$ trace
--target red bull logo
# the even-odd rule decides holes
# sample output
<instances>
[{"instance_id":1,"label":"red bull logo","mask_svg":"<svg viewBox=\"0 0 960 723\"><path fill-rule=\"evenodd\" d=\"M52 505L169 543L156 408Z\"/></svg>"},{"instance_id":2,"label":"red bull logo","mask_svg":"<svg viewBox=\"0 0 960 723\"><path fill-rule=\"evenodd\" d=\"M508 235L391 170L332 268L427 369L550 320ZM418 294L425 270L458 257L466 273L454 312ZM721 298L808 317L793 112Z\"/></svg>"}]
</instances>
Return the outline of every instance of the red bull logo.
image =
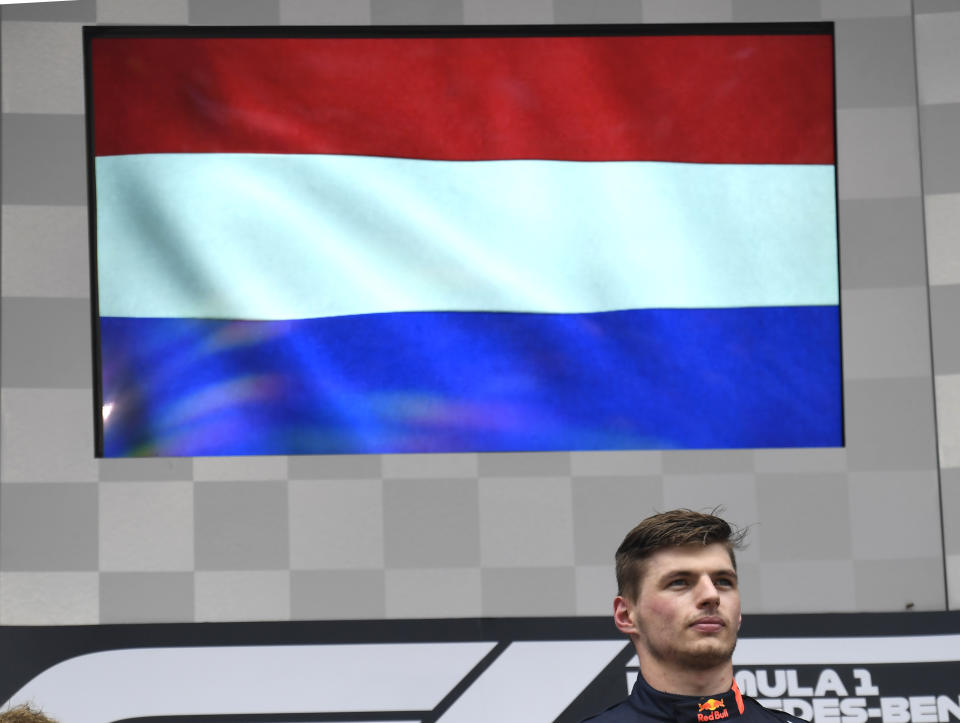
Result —
<instances>
[{"instance_id":1,"label":"red bull logo","mask_svg":"<svg viewBox=\"0 0 960 723\"><path fill-rule=\"evenodd\" d=\"M729 717L729 712L726 708L724 701L721 699L710 698L698 705L698 714L697 718L700 723L706 723L721 720Z\"/></svg>"}]
</instances>

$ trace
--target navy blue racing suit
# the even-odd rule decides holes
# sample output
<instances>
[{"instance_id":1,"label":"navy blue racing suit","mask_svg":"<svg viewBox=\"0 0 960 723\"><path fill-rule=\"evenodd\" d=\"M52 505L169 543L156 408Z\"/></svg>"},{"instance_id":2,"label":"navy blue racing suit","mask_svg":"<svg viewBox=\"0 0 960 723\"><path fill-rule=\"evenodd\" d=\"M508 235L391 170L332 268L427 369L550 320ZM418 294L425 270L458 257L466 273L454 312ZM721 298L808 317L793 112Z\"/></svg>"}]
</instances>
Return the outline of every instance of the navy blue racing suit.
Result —
<instances>
[{"instance_id":1,"label":"navy blue racing suit","mask_svg":"<svg viewBox=\"0 0 960 723\"><path fill-rule=\"evenodd\" d=\"M807 723L801 719L780 711L766 709L752 698L742 695L734 681L730 690L716 695L699 697L670 694L655 690L639 675L631 695L623 701L592 717L585 719L584 723Z\"/></svg>"}]
</instances>

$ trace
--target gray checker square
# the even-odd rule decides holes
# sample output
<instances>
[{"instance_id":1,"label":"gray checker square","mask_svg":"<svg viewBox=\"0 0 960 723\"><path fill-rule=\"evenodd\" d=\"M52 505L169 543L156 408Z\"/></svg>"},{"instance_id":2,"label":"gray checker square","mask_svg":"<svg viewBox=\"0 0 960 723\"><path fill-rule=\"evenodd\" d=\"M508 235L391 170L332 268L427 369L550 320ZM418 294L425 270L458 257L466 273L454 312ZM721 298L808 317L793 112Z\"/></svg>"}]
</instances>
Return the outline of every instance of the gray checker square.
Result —
<instances>
[{"instance_id":1,"label":"gray checker square","mask_svg":"<svg viewBox=\"0 0 960 723\"><path fill-rule=\"evenodd\" d=\"M370 0L371 16L372 23L376 25L413 24L436 25L460 25L464 22L462 1L456 0Z\"/></svg>"},{"instance_id":2,"label":"gray checker square","mask_svg":"<svg viewBox=\"0 0 960 723\"><path fill-rule=\"evenodd\" d=\"M0 28L3 75L3 113L83 113L83 74L81 33L75 24L44 22L4 22Z\"/></svg>"},{"instance_id":3,"label":"gray checker square","mask_svg":"<svg viewBox=\"0 0 960 723\"><path fill-rule=\"evenodd\" d=\"M485 477L546 476L570 475L570 452L510 452L508 453L486 453L479 455L479 475Z\"/></svg>"},{"instance_id":4,"label":"gray checker square","mask_svg":"<svg viewBox=\"0 0 960 723\"><path fill-rule=\"evenodd\" d=\"M914 0L914 9L917 14L926 14L943 13L947 12L952 13L957 11L957 4L956 0Z\"/></svg>"},{"instance_id":5,"label":"gray checker square","mask_svg":"<svg viewBox=\"0 0 960 723\"><path fill-rule=\"evenodd\" d=\"M571 473L575 476L620 476L633 477L644 475L660 474L663 469L663 452L656 450L615 450L613 451L588 451L572 452L570 456Z\"/></svg>"},{"instance_id":6,"label":"gray checker square","mask_svg":"<svg viewBox=\"0 0 960 723\"><path fill-rule=\"evenodd\" d=\"M574 615L576 611L576 589L574 568L510 568L506 569L482 568L482 603L484 616L561 616Z\"/></svg>"},{"instance_id":7,"label":"gray checker square","mask_svg":"<svg viewBox=\"0 0 960 723\"><path fill-rule=\"evenodd\" d=\"M918 132L915 107L863 109L859 108L839 109L837 113L838 169L839 180L838 195L841 200L853 198L901 198L921 196Z\"/></svg>"},{"instance_id":8,"label":"gray checker square","mask_svg":"<svg viewBox=\"0 0 960 723\"><path fill-rule=\"evenodd\" d=\"M713 475L664 475L664 509L688 508L707 513L720 507L722 516L737 528L751 528L750 540L753 544L742 552L744 559L754 559L757 555L757 540L761 533L753 527L760 517L757 505L758 483L755 475L751 473L739 474L720 473Z\"/></svg>"},{"instance_id":9,"label":"gray checker square","mask_svg":"<svg viewBox=\"0 0 960 723\"><path fill-rule=\"evenodd\" d=\"M478 455L471 453L455 453L447 454L436 453L432 454L391 454L383 456L383 476L389 478L433 478L437 477L454 478L458 477L467 478L475 478L478 474Z\"/></svg>"},{"instance_id":10,"label":"gray checker square","mask_svg":"<svg viewBox=\"0 0 960 723\"><path fill-rule=\"evenodd\" d=\"M84 205L86 201L85 131L83 115L28 114L4 113L2 119L2 199L4 204L45 205Z\"/></svg>"},{"instance_id":11,"label":"gray checker square","mask_svg":"<svg viewBox=\"0 0 960 723\"><path fill-rule=\"evenodd\" d=\"M841 287L846 290L872 287L926 285L926 272L923 229L924 225L924 201L919 197L880 199L850 199L839 202Z\"/></svg>"},{"instance_id":12,"label":"gray checker square","mask_svg":"<svg viewBox=\"0 0 960 723\"><path fill-rule=\"evenodd\" d=\"M189 5L188 0L164 0L160 3L156 0L97 0L97 7L98 19L100 23L149 24L185 24L189 22Z\"/></svg>"},{"instance_id":13,"label":"gray checker square","mask_svg":"<svg viewBox=\"0 0 960 723\"><path fill-rule=\"evenodd\" d=\"M100 573L100 620L101 624L120 623L138 623L181 622L194 620L194 575L188 572L154 572L150 573Z\"/></svg>"},{"instance_id":14,"label":"gray checker square","mask_svg":"<svg viewBox=\"0 0 960 723\"><path fill-rule=\"evenodd\" d=\"M280 17L278 0L189 0L189 20L190 24L211 25L275 25L279 23Z\"/></svg>"},{"instance_id":15,"label":"gray checker square","mask_svg":"<svg viewBox=\"0 0 960 723\"><path fill-rule=\"evenodd\" d=\"M432 479L428 480L387 480L384 484L384 533L385 561L388 568L476 567L480 562L478 484L476 480L451 479Z\"/></svg>"},{"instance_id":16,"label":"gray checker square","mask_svg":"<svg viewBox=\"0 0 960 723\"><path fill-rule=\"evenodd\" d=\"M828 448L801 448L761 449L754 452L756 472L785 472L800 473L845 472L847 467L846 452L843 447L832 447Z\"/></svg>"},{"instance_id":17,"label":"gray checker square","mask_svg":"<svg viewBox=\"0 0 960 723\"><path fill-rule=\"evenodd\" d=\"M838 105L845 108L910 106L916 99L916 91L912 17L845 20L837 21L835 27L836 59L836 81Z\"/></svg>"},{"instance_id":18,"label":"gray checker square","mask_svg":"<svg viewBox=\"0 0 960 723\"><path fill-rule=\"evenodd\" d=\"M291 481L289 486L290 526L290 553L291 567L295 569L325 569L382 568L384 560L383 525L383 483L379 480L322 480L302 481Z\"/></svg>"},{"instance_id":19,"label":"gray checker square","mask_svg":"<svg viewBox=\"0 0 960 723\"><path fill-rule=\"evenodd\" d=\"M279 9L281 24L301 24L312 25L316 24L339 25L368 25L371 21L371 10L368 2L360 2L356 0L280 0Z\"/></svg>"},{"instance_id":20,"label":"gray checker square","mask_svg":"<svg viewBox=\"0 0 960 723\"><path fill-rule=\"evenodd\" d=\"M920 112L924 148L923 167L924 192L930 194L960 192L960 145L957 135L960 124L960 102L938 105L922 106Z\"/></svg>"},{"instance_id":21,"label":"gray checker square","mask_svg":"<svg viewBox=\"0 0 960 723\"><path fill-rule=\"evenodd\" d=\"M848 462L851 471L888 470L927 470L936 468L936 458L932 390L930 378L918 378L874 380L848 380L845 384L845 425Z\"/></svg>"},{"instance_id":22,"label":"gray checker square","mask_svg":"<svg viewBox=\"0 0 960 723\"><path fill-rule=\"evenodd\" d=\"M463 0L465 24L544 24L551 23L553 19L553 0L524 0L520 3L515 0Z\"/></svg>"},{"instance_id":23,"label":"gray checker square","mask_svg":"<svg viewBox=\"0 0 960 723\"><path fill-rule=\"evenodd\" d=\"M94 571L98 569L98 491L96 483L2 483L0 487L0 569L7 571Z\"/></svg>"},{"instance_id":24,"label":"gray checker square","mask_svg":"<svg viewBox=\"0 0 960 723\"><path fill-rule=\"evenodd\" d=\"M89 298L90 288L89 263L90 252L86 208L74 206L38 206L4 205L2 209L2 262L0 268L3 295L8 297Z\"/></svg>"},{"instance_id":25,"label":"gray checker square","mask_svg":"<svg viewBox=\"0 0 960 723\"><path fill-rule=\"evenodd\" d=\"M853 556L858 559L880 559L892 562L901 559L940 557L942 553L940 525L930 523L940 517L937 471L931 470L916 472L860 472L850 474L850 529L853 540Z\"/></svg>"},{"instance_id":26,"label":"gray checker square","mask_svg":"<svg viewBox=\"0 0 960 723\"><path fill-rule=\"evenodd\" d=\"M761 578L760 574L761 566L760 562L745 561L741 551L735 551L735 555L737 566L738 587L740 592L742 612L745 614L763 611Z\"/></svg>"},{"instance_id":27,"label":"gray checker square","mask_svg":"<svg viewBox=\"0 0 960 723\"><path fill-rule=\"evenodd\" d=\"M26 388L90 388L93 380L91 355L90 307L87 299L57 299L4 297L2 301L2 336L0 359L3 386Z\"/></svg>"},{"instance_id":28,"label":"gray checker square","mask_svg":"<svg viewBox=\"0 0 960 723\"><path fill-rule=\"evenodd\" d=\"M243 480L254 481L277 480L284 480L288 478L287 466L288 458L284 456L240 456L236 457L198 457L193 459L193 475L196 480L228 481Z\"/></svg>"},{"instance_id":29,"label":"gray checker square","mask_svg":"<svg viewBox=\"0 0 960 723\"><path fill-rule=\"evenodd\" d=\"M733 20L741 22L817 21L821 19L820 8L820 0L733 0Z\"/></svg>"},{"instance_id":30,"label":"gray checker square","mask_svg":"<svg viewBox=\"0 0 960 723\"><path fill-rule=\"evenodd\" d=\"M587 4L581 0L554 0L554 17L556 23L638 23L643 21L642 6L640 0L596 0Z\"/></svg>"},{"instance_id":31,"label":"gray checker square","mask_svg":"<svg viewBox=\"0 0 960 723\"><path fill-rule=\"evenodd\" d=\"M188 480L192 479L194 458L106 458L100 460L100 480L105 482L166 481Z\"/></svg>"},{"instance_id":32,"label":"gray checker square","mask_svg":"<svg viewBox=\"0 0 960 723\"><path fill-rule=\"evenodd\" d=\"M841 298L843 329L843 372L846 380L859 379L922 376L929 374L930 358L927 294L926 286L883 289L845 290Z\"/></svg>"},{"instance_id":33,"label":"gray checker square","mask_svg":"<svg viewBox=\"0 0 960 723\"><path fill-rule=\"evenodd\" d=\"M903 17L911 15L911 0L821 0L821 12L824 19L856 18L865 17Z\"/></svg>"},{"instance_id":34,"label":"gray checker square","mask_svg":"<svg viewBox=\"0 0 960 723\"><path fill-rule=\"evenodd\" d=\"M761 475L757 474L757 495L759 511L758 533L761 540L760 558L762 562L801 560L846 560L851 557L852 543L849 527L850 506L845 475L838 474L806 475L784 474ZM765 519L773 522L764 525Z\"/></svg>"},{"instance_id":35,"label":"gray checker square","mask_svg":"<svg viewBox=\"0 0 960 723\"><path fill-rule=\"evenodd\" d=\"M195 486L195 525L196 565L198 570L258 570L285 569L289 566L288 504L287 484L283 482L212 482Z\"/></svg>"},{"instance_id":36,"label":"gray checker square","mask_svg":"<svg viewBox=\"0 0 960 723\"><path fill-rule=\"evenodd\" d=\"M573 531L571 481L568 477L552 478L483 478L479 483L481 565L492 567L539 567L573 565Z\"/></svg>"},{"instance_id":37,"label":"gray checker square","mask_svg":"<svg viewBox=\"0 0 960 723\"><path fill-rule=\"evenodd\" d=\"M960 334L957 334L957 320L960 316L960 283L951 285L933 286L930 290L931 316L934 344L934 369L937 374L960 374Z\"/></svg>"},{"instance_id":38,"label":"gray checker square","mask_svg":"<svg viewBox=\"0 0 960 723\"><path fill-rule=\"evenodd\" d=\"M341 571L295 571L291 573L291 610L293 619L381 619L385 617L385 580L383 571L345 570Z\"/></svg>"},{"instance_id":39,"label":"gray checker square","mask_svg":"<svg viewBox=\"0 0 960 723\"><path fill-rule=\"evenodd\" d=\"M857 612L904 610L943 610L945 606L944 573L942 557L934 557L898 560L858 560L854 562L856 605Z\"/></svg>"},{"instance_id":40,"label":"gray checker square","mask_svg":"<svg viewBox=\"0 0 960 723\"><path fill-rule=\"evenodd\" d=\"M733 18L732 0L642 0L643 20L647 23L711 22L730 22Z\"/></svg>"},{"instance_id":41,"label":"gray checker square","mask_svg":"<svg viewBox=\"0 0 960 723\"><path fill-rule=\"evenodd\" d=\"M95 22L97 18L97 7L96 0L73 0L69 2L37 2L9 5L3 5L0 16L4 22L14 20L66 22Z\"/></svg>"},{"instance_id":42,"label":"gray checker square","mask_svg":"<svg viewBox=\"0 0 960 723\"><path fill-rule=\"evenodd\" d=\"M359 478L379 478L382 474L382 457L378 455L312 455L290 456L288 463L288 474L290 479L336 479Z\"/></svg>"},{"instance_id":43,"label":"gray checker square","mask_svg":"<svg viewBox=\"0 0 960 723\"><path fill-rule=\"evenodd\" d=\"M663 479L659 476L631 477L579 477L572 481L574 558L577 566L610 564L615 551L628 531L649 515L664 509L663 492Z\"/></svg>"}]
</instances>

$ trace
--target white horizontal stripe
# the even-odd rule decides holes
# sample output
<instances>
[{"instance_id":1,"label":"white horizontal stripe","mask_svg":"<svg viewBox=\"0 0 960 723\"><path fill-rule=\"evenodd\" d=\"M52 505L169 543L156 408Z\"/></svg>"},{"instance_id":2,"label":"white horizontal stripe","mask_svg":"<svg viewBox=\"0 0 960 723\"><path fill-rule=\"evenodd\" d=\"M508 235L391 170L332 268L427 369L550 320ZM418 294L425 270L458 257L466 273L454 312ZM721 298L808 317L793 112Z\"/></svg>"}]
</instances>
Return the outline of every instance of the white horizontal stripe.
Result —
<instances>
[{"instance_id":1,"label":"white horizontal stripe","mask_svg":"<svg viewBox=\"0 0 960 723\"><path fill-rule=\"evenodd\" d=\"M105 316L285 319L411 310L591 312L631 308L696 308L836 304L838 299L834 167L626 162L501 161L457 162L364 157L248 154L171 154L101 157L96 162L100 313Z\"/></svg>"},{"instance_id":2,"label":"white horizontal stripe","mask_svg":"<svg viewBox=\"0 0 960 723\"><path fill-rule=\"evenodd\" d=\"M101 723L137 717L232 714L270 714L381 711L432 710L495 646L489 642L180 647L110 650L73 657L43 671L9 699L9 706L34 701L73 723Z\"/></svg>"},{"instance_id":3,"label":"white horizontal stripe","mask_svg":"<svg viewBox=\"0 0 960 723\"><path fill-rule=\"evenodd\" d=\"M623 640L582 640L578 641L541 641L513 642L481 676L453 704L439 719L438 723L489 723L493 721L554 721L612 660L624 647Z\"/></svg>"},{"instance_id":4,"label":"white horizontal stripe","mask_svg":"<svg viewBox=\"0 0 960 723\"><path fill-rule=\"evenodd\" d=\"M753 666L837 664L867 664L945 662L960 661L960 635L933 635L857 637L786 638L752 638L740 639L734 652L733 661L736 667ZM639 667L638 657L634 656L626 663L627 667Z\"/></svg>"},{"instance_id":5,"label":"white horizontal stripe","mask_svg":"<svg viewBox=\"0 0 960 723\"><path fill-rule=\"evenodd\" d=\"M896 636L824 638L741 639L734 653L735 666L758 665L851 664L882 663L912 663L960 661L960 635L920 635L916 636Z\"/></svg>"}]
</instances>

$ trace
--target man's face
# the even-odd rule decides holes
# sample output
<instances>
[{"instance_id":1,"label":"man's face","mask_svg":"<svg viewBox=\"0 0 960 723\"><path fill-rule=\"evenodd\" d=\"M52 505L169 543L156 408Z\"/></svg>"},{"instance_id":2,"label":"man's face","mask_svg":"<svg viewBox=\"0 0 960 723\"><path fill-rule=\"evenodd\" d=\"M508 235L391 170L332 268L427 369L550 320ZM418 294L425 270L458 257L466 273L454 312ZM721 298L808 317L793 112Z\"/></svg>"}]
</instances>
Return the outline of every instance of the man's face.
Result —
<instances>
[{"instance_id":1,"label":"man's face","mask_svg":"<svg viewBox=\"0 0 960 723\"><path fill-rule=\"evenodd\" d=\"M632 636L655 659L665 664L705 670L730 660L740 625L740 600L736 574L726 547L721 542L705 546L697 545L663 549L653 554L646 562L637 600L617 599L617 605L621 610L617 617L618 627Z\"/></svg>"}]
</instances>

